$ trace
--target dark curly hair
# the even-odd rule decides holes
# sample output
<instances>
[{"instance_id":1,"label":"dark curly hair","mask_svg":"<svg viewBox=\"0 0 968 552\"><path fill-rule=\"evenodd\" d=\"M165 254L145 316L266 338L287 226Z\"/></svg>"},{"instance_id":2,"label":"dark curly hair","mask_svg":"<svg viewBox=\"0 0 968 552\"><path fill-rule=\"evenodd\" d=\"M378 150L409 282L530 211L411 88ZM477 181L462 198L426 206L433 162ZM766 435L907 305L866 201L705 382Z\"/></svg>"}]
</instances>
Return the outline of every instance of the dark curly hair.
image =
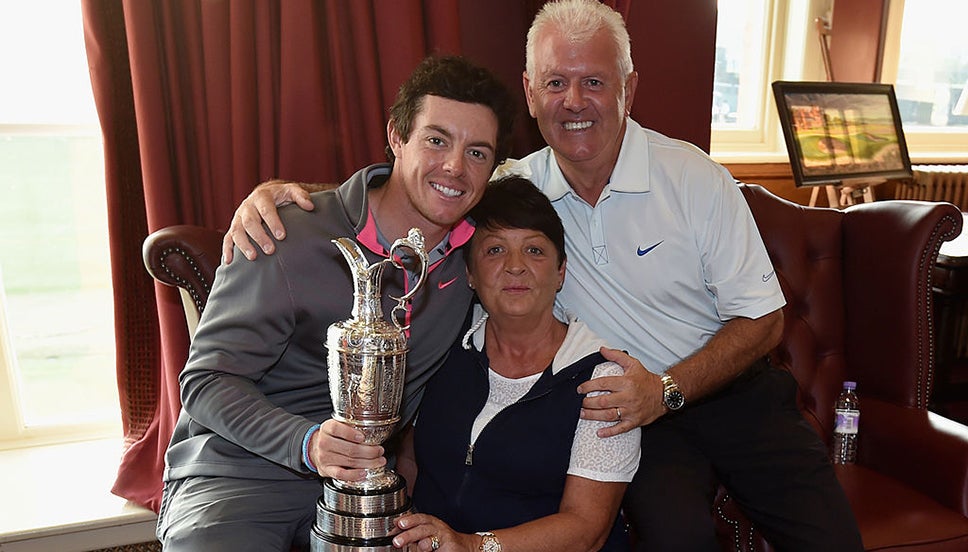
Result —
<instances>
[{"instance_id":1,"label":"dark curly hair","mask_svg":"<svg viewBox=\"0 0 968 552\"><path fill-rule=\"evenodd\" d=\"M479 104L490 108L495 115L498 123L498 130L494 166L505 160L510 153L512 128L516 110L515 102L511 93L491 72L459 56L432 56L424 59L401 86L389 113L393 126L404 142L409 141L413 121L422 108L424 96L431 95L466 103ZM390 162L395 158L389 146L386 151Z\"/></svg>"},{"instance_id":2,"label":"dark curly hair","mask_svg":"<svg viewBox=\"0 0 968 552\"><path fill-rule=\"evenodd\" d=\"M557 250L559 268L566 259L563 223L548 198L528 179L517 176L508 176L492 182L487 187L481 199L471 210L469 216L478 228L497 229L522 229L539 231L549 238ZM471 264L471 255L466 255L466 263Z\"/></svg>"}]
</instances>

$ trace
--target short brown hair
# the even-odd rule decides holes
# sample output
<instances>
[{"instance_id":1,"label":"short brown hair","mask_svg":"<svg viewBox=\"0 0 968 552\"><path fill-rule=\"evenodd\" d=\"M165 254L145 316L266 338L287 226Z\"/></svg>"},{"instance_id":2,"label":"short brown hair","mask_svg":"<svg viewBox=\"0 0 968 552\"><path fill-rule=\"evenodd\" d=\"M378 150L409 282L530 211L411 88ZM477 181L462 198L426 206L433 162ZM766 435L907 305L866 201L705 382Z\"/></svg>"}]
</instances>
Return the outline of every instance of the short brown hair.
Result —
<instances>
[{"instance_id":1,"label":"short brown hair","mask_svg":"<svg viewBox=\"0 0 968 552\"><path fill-rule=\"evenodd\" d=\"M488 70L478 66L459 56L433 56L423 59L399 89L396 99L390 110L391 123L404 142L409 140L413 122L423 106L423 99L427 94L466 103L479 104L491 109L498 121L495 167L510 155L512 126L515 115L515 102L509 90ZM387 155L392 163L395 157L388 146Z\"/></svg>"},{"instance_id":2,"label":"short brown hair","mask_svg":"<svg viewBox=\"0 0 968 552\"><path fill-rule=\"evenodd\" d=\"M468 215L473 221L476 227L493 230L502 229L521 229L538 231L544 234L554 245L558 255L558 265L559 269L566 258L563 223L548 197L543 193L528 179L517 176L508 176L492 182L487 187L479 202L471 210ZM465 255L465 262L470 266L472 262L472 255Z\"/></svg>"}]
</instances>

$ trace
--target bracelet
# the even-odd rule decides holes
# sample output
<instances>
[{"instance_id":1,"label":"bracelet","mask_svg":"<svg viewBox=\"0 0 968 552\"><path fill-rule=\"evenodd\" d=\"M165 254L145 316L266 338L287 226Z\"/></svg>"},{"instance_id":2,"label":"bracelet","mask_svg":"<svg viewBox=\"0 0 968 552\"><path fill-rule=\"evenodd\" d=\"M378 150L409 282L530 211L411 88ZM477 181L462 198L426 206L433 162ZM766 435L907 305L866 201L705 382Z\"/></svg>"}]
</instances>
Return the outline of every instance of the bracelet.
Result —
<instances>
[{"instance_id":1,"label":"bracelet","mask_svg":"<svg viewBox=\"0 0 968 552\"><path fill-rule=\"evenodd\" d=\"M304 437L302 445L302 449L303 463L314 473L318 473L318 469L315 467L310 458L308 449L310 440L313 434L321 428L321 424L314 424L307 432Z\"/></svg>"}]
</instances>

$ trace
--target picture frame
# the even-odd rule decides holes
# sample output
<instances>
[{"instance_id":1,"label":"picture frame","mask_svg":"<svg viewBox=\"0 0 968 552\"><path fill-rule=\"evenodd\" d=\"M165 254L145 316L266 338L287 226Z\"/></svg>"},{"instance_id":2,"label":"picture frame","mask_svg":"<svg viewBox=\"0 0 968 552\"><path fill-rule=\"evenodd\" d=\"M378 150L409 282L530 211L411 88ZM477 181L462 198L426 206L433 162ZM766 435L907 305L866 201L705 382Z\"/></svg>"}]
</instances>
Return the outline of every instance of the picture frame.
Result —
<instances>
[{"instance_id":1,"label":"picture frame","mask_svg":"<svg viewBox=\"0 0 968 552\"><path fill-rule=\"evenodd\" d=\"M892 179L912 178L912 169L893 85L877 83L843 83L795 81L776 81L771 84L796 186L849 185L876 183Z\"/></svg>"}]
</instances>

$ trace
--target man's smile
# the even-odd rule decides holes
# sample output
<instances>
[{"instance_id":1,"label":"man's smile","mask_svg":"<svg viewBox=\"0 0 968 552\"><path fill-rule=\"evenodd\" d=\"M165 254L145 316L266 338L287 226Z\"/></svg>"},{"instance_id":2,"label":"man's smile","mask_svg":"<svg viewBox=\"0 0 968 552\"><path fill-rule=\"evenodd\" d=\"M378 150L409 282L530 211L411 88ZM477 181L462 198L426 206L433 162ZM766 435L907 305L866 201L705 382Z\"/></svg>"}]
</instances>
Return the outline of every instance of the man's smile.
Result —
<instances>
[{"instance_id":1,"label":"man's smile","mask_svg":"<svg viewBox=\"0 0 968 552\"><path fill-rule=\"evenodd\" d=\"M449 197L458 197L464 195L463 191L459 190L439 184L435 182L431 182L430 186L442 194Z\"/></svg>"}]
</instances>

